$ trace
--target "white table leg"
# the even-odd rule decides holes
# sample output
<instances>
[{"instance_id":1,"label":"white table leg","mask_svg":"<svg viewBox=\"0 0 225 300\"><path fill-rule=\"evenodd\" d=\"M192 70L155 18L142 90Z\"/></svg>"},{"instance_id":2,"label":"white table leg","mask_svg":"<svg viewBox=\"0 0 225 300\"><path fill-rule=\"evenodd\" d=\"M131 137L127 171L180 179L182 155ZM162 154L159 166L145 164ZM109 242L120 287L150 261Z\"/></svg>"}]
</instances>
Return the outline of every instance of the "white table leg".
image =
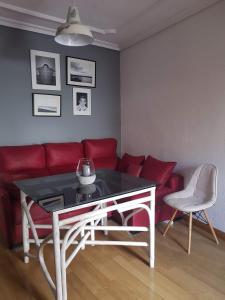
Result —
<instances>
[{"instance_id":1,"label":"white table leg","mask_svg":"<svg viewBox=\"0 0 225 300\"><path fill-rule=\"evenodd\" d=\"M91 229L91 240L94 241L95 241L95 230L93 229ZM95 224L93 219L90 224L92 225L90 226L94 226ZM94 244L91 245L94 246Z\"/></svg>"},{"instance_id":2,"label":"white table leg","mask_svg":"<svg viewBox=\"0 0 225 300\"><path fill-rule=\"evenodd\" d=\"M66 269L82 247L86 245L112 245L135 246L140 246L149 247L149 255L150 267L154 269L155 255L155 188L152 188L150 192L150 197L145 197L140 199L134 200L129 203L125 203L117 204L116 199L109 199L108 202L113 202L115 205L109 206L105 203L99 204L96 210L80 216L76 216L63 220L59 221L59 214L66 213L67 209L52 213L52 219L53 243L54 249L56 283L53 282L44 262L42 245L40 245L41 240L39 240L36 232L36 228L47 228L45 224L35 226L29 213L32 202L27 206L25 193L21 192L21 199L23 222L23 241L25 262L29 262L29 257L28 257L30 245L29 244L29 230L28 223L29 221L34 237L34 241L39 249L39 256L42 268L49 283L55 294L56 300L67 300L67 294ZM108 235L108 230L112 230L111 226L107 226L107 220L107 213L116 210L121 214L125 211L129 211L131 209L145 209L149 215L150 221L149 229L146 227L135 227L134 230L149 231L149 243L145 242L115 241L96 240L95 231L100 229L97 226L100 220L102 226L106 226L102 230ZM77 247L69 258L66 260L64 256L66 249L60 247L60 227L64 227L68 226L69 230L73 235L73 230L79 230L76 235L73 236L69 244L72 244L74 240L80 233L84 240L77 244ZM121 226L113 226L113 230L126 231L129 232L131 227L126 226L121 230ZM85 219L87 221L85 224L81 223L82 227L73 228L73 226L80 225L75 222L80 222ZM49 238L44 240L44 244L50 241L51 237L49 235ZM150 200L150 207L144 203ZM72 208L67 210L70 211L76 210ZM69 224L73 224L70 229ZM91 239L89 241L88 239L90 235ZM128 195L124 194L124 198ZM65 242L65 236L64 238L63 243Z\"/></svg>"},{"instance_id":3,"label":"white table leg","mask_svg":"<svg viewBox=\"0 0 225 300\"><path fill-rule=\"evenodd\" d=\"M81 240L83 238L85 234L84 230L82 230L81 233ZM80 248L83 250L85 250L85 244Z\"/></svg>"},{"instance_id":4,"label":"white table leg","mask_svg":"<svg viewBox=\"0 0 225 300\"><path fill-rule=\"evenodd\" d=\"M29 258L28 254L30 249L29 238L29 233L28 220L23 206L26 205L26 195L25 193L21 191L20 194L21 199L21 203L22 221L22 230L23 242L24 260L25 263L29 263Z\"/></svg>"},{"instance_id":5,"label":"white table leg","mask_svg":"<svg viewBox=\"0 0 225 300\"><path fill-rule=\"evenodd\" d=\"M151 268L154 268L155 262L155 189L152 189L151 194L153 196L151 201L150 202L151 209L150 226L149 230L150 230L150 265Z\"/></svg>"},{"instance_id":6,"label":"white table leg","mask_svg":"<svg viewBox=\"0 0 225 300\"><path fill-rule=\"evenodd\" d=\"M101 225L103 226L107 226L108 222L107 219L107 215L105 218L104 216L101 220ZM101 209L103 209L107 207L107 204L106 203L102 203L101 205ZM108 231L106 230L104 230L104 234L107 235L108 235Z\"/></svg>"},{"instance_id":7,"label":"white table leg","mask_svg":"<svg viewBox=\"0 0 225 300\"><path fill-rule=\"evenodd\" d=\"M60 247L60 239L59 220L57 212L52 214L53 222L53 234L54 252L55 265L56 281L56 299L59 300L66 300L66 298L63 299L62 284L61 262Z\"/></svg>"}]
</instances>

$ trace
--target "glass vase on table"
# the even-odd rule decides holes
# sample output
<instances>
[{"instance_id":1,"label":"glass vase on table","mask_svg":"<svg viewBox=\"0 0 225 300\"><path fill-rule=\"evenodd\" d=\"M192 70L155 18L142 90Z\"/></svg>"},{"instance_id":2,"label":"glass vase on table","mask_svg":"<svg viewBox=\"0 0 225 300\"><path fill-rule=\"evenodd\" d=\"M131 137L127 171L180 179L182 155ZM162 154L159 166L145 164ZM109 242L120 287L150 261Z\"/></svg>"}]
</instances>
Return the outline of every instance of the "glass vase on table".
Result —
<instances>
[{"instance_id":1,"label":"glass vase on table","mask_svg":"<svg viewBox=\"0 0 225 300\"><path fill-rule=\"evenodd\" d=\"M86 185L91 184L95 181L96 177L94 164L92 160L90 159L85 158L81 158L78 163L77 168L76 174L79 181L81 185Z\"/></svg>"}]
</instances>

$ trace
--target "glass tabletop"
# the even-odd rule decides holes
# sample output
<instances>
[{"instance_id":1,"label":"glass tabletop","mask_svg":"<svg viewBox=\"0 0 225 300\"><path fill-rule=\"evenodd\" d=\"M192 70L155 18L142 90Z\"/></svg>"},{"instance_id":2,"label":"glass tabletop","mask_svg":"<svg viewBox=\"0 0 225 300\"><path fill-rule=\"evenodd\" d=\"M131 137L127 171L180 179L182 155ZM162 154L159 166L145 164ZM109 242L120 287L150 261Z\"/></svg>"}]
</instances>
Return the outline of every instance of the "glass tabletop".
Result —
<instances>
[{"instance_id":1,"label":"glass tabletop","mask_svg":"<svg viewBox=\"0 0 225 300\"><path fill-rule=\"evenodd\" d=\"M155 182L132 176L112 170L96 170L96 179L94 183L89 185L80 185L75 173L70 173L22 180L14 182L16 186L46 211L51 212L81 205L121 195L157 186Z\"/></svg>"}]
</instances>

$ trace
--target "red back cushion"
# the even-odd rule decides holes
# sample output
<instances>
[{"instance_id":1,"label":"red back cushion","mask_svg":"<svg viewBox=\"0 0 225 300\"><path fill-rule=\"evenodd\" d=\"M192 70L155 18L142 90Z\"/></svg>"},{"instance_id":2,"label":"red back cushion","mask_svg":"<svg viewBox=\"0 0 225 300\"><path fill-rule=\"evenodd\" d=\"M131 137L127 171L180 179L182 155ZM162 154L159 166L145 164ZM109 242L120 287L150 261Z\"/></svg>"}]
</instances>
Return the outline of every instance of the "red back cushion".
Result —
<instances>
[{"instance_id":1,"label":"red back cushion","mask_svg":"<svg viewBox=\"0 0 225 300\"><path fill-rule=\"evenodd\" d=\"M116 170L117 164L118 164L118 160L115 156L115 158L109 158L95 159L93 160L95 168L98 169L107 169Z\"/></svg>"},{"instance_id":2,"label":"red back cushion","mask_svg":"<svg viewBox=\"0 0 225 300\"><path fill-rule=\"evenodd\" d=\"M137 165L142 165L145 159L145 156L133 156L127 153L125 153L122 158L119 164L118 171L125 172L127 171L127 169L130 164Z\"/></svg>"},{"instance_id":3,"label":"red back cushion","mask_svg":"<svg viewBox=\"0 0 225 300\"><path fill-rule=\"evenodd\" d=\"M139 177L142 170L142 166L133 164L130 164L127 169L126 173L133 176Z\"/></svg>"},{"instance_id":4,"label":"red back cushion","mask_svg":"<svg viewBox=\"0 0 225 300\"><path fill-rule=\"evenodd\" d=\"M159 185L163 186L167 181L171 175L173 170L176 165L176 162L169 162L161 161L150 156L148 156L145 162L140 176L149 180L156 181Z\"/></svg>"},{"instance_id":5,"label":"red back cushion","mask_svg":"<svg viewBox=\"0 0 225 300\"><path fill-rule=\"evenodd\" d=\"M46 168L45 152L43 146L41 145L30 145L26 146L8 146L0 147L0 172L16 172L25 170L36 169L42 169Z\"/></svg>"},{"instance_id":6,"label":"red back cushion","mask_svg":"<svg viewBox=\"0 0 225 300\"><path fill-rule=\"evenodd\" d=\"M59 167L70 166L75 168L80 158L84 157L83 148L83 147L82 143L74 142L70 142L72 143L53 143L45 144L47 162L47 166L49 169Z\"/></svg>"},{"instance_id":7,"label":"red back cushion","mask_svg":"<svg viewBox=\"0 0 225 300\"><path fill-rule=\"evenodd\" d=\"M108 139L88 139L83 141L84 147L85 157L89 158L90 159L115 158L116 156L117 141L115 139L111 138L106 138Z\"/></svg>"}]
</instances>

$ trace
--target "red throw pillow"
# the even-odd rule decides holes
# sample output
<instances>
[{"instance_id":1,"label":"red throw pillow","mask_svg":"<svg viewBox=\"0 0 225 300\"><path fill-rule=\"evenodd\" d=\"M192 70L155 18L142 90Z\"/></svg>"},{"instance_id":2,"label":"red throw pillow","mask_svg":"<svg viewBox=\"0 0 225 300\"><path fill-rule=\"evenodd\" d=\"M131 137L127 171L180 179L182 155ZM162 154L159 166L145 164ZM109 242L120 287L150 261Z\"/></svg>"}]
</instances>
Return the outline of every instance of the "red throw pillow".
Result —
<instances>
[{"instance_id":1,"label":"red throw pillow","mask_svg":"<svg viewBox=\"0 0 225 300\"><path fill-rule=\"evenodd\" d=\"M165 184L171 175L173 170L176 165L176 162L169 162L161 161L150 156L148 156L144 164L140 177L144 178L149 180L156 181L156 183L162 186Z\"/></svg>"},{"instance_id":2,"label":"red throw pillow","mask_svg":"<svg viewBox=\"0 0 225 300\"><path fill-rule=\"evenodd\" d=\"M119 164L118 171L125 172L126 172L128 167L130 164L137 165L142 165L145 159L145 156L134 156L130 155L127 153L125 153L122 158Z\"/></svg>"},{"instance_id":3,"label":"red throw pillow","mask_svg":"<svg viewBox=\"0 0 225 300\"><path fill-rule=\"evenodd\" d=\"M133 164L130 164L127 169L126 173L133 176L139 177L142 170L142 166Z\"/></svg>"}]
</instances>

